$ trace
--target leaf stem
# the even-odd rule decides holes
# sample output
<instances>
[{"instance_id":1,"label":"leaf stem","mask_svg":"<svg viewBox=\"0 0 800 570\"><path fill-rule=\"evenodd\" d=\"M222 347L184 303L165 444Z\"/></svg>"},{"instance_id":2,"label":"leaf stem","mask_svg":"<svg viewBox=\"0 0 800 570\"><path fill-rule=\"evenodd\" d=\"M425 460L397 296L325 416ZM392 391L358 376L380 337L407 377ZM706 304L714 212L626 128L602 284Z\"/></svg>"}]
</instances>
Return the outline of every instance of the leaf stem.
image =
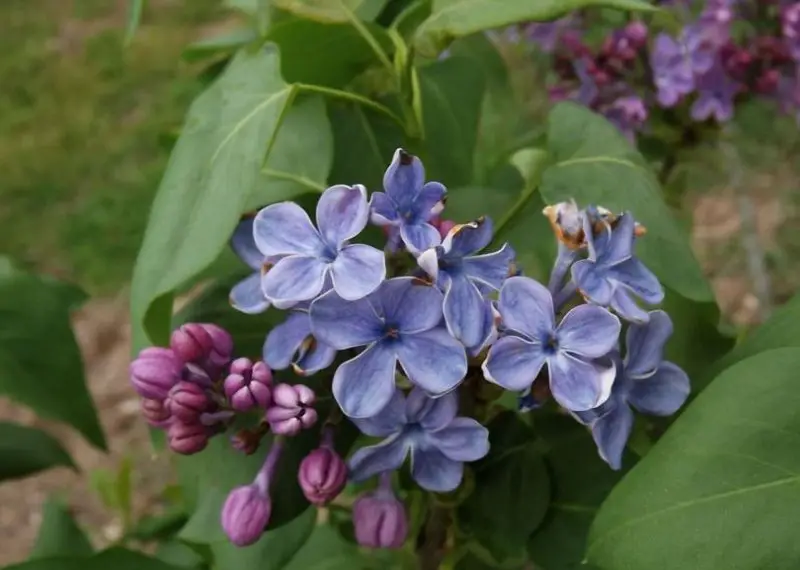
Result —
<instances>
[{"instance_id":1,"label":"leaf stem","mask_svg":"<svg viewBox=\"0 0 800 570\"><path fill-rule=\"evenodd\" d=\"M372 109L385 115L390 118L403 128L406 126L403 120L399 117L387 107L368 98L358 94L347 91L316 85L299 83L294 85L298 90L310 93L315 93L356 103Z\"/></svg>"}]
</instances>

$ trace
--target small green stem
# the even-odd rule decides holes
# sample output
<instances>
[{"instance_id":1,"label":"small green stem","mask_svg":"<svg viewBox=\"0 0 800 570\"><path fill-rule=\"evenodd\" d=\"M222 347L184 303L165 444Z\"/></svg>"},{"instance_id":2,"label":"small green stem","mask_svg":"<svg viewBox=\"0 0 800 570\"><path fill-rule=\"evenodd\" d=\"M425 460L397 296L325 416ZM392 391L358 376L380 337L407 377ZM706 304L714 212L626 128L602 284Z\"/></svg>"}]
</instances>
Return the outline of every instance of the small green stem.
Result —
<instances>
[{"instance_id":1,"label":"small green stem","mask_svg":"<svg viewBox=\"0 0 800 570\"><path fill-rule=\"evenodd\" d=\"M406 127L405 122L387 107L368 98L355 93L311 84L294 84L298 90L309 93L315 93L356 103L372 109L385 115L390 118L403 128Z\"/></svg>"}]
</instances>

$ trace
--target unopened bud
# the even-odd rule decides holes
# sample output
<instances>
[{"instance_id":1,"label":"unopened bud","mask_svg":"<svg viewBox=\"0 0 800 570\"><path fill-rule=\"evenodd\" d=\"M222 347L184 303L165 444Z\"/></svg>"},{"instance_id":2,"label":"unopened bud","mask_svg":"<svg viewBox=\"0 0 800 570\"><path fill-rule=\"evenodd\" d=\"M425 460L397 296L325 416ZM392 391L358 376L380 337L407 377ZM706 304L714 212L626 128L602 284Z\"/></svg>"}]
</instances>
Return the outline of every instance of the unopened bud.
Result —
<instances>
[{"instance_id":1,"label":"unopened bud","mask_svg":"<svg viewBox=\"0 0 800 570\"><path fill-rule=\"evenodd\" d=\"M185 423L193 423L198 421L198 419L202 414L210 409L212 402L203 388L191 382L181 381L176 384L170 391L166 400L166 405L170 413L179 420Z\"/></svg>"},{"instance_id":2,"label":"unopened bud","mask_svg":"<svg viewBox=\"0 0 800 570\"><path fill-rule=\"evenodd\" d=\"M352 512L356 541L363 547L394 549L402 547L408 534L408 522L404 504L394 496L387 479L382 475L381 485L375 492L364 494L355 501Z\"/></svg>"},{"instance_id":3,"label":"unopened bud","mask_svg":"<svg viewBox=\"0 0 800 570\"><path fill-rule=\"evenodd\" d=\"M261 490L257 484L234 488L229 494L223 506L221 513L221 523L225 533L233 544L241 547L251 545L259 539L270 519L272 505L269 495Z\"/></svg>"},{"instance_id":4,"label":"unopened bud","mask_svg":"<svg viewBox=\"0 0 800 570\"><path fill-rule=\"evenodd\" d=\"M272 394L272 406L266 411L266 418L274 434L278 434L292 436L307 428L311 427L317 420L317 411L312 407L315 402L315 394L311 389L303 385L280 384L274 387Z\"/></svg>"},{"instance_id":5,"label":"unopened bud","mask_svg":"<svg viewBox=\"0 0 800 570\"><path fill-rule=\"evenodd\" d=\"M323 506L340 494L346 484L347 476L347 466L341 457L330 447L324 445L310 452L302 461L299 468L298 477L300 486L309 502L317 506Z\"/></svg>"},{"instance_id":6,"label":"unopened bud","mask_svg":"<svg viewBox=\"0 0 800 570\"><path fill-rule=\"evenodd\" d=\"M230 373L224 382L224 392L234 410L245 412L255 407L267 410L271 401L271 394L272 372L264 362L254 362L246 358L239 358L230 365Z\"/></svg>"},{"instance_id":7,"label":"unopened bud","mask_svg":"<svg viewBox=\"0 0 800 570\"><path fill-rule=\"evenodd\" d=\"M164 402L165 401L152 399L143 398L140 402L140 407L142 415L149 424L154 427L161 428L166 427L169 423L171 416L169 411Z\"/></svg>"},{"instance_id":8,"label":"unopened bud","mask_svg":"<svg viewBox=\"0 0 800 570\"><path fill-rule=\"evenodd\" d=\"M155 400L164 400L172 387L179 381L183 363L171 349L159 347L150 347L141 351L138 356L129 366L130 380L135 390L144 398Z\"/></svg>"},{"instance_id":9,"label":"unopened bud","mask_svg":"<svg viewBox=\"0 0 800 570\"><path fill-rule=\"evenodd\" d=\"M175 452L184 455L189 455L197 453L203 450L208 445L209 433L207 428L201 424L197 423L188 424L178 421L173 421L168 429L168 441L170 449Z\"/></svg>"},{"instance_id":10,"label":"unopened bud","mask_svg":"<svg viewBox=\"0 0 800 570\"><path fill-rule=\"evenodd\" d=\"M217 325L206 323L188 323L175 330L171 336L170 345L174 352L185 362L195 363L203 367L212 375L218 374L230 361L233 350L233 341L229 333Z\"/></svg>"}]
</instances>

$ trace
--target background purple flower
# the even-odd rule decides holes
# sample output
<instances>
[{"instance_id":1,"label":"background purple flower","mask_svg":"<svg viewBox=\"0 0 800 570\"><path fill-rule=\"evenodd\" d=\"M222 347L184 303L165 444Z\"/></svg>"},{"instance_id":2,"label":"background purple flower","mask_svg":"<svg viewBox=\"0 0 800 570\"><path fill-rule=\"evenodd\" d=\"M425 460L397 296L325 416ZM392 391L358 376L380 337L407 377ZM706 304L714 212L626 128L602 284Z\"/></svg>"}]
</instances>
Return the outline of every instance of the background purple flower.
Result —
<instances>
[{"instance_id":1,"label":"background purple flower","mask_svg":"<svg viewBox=\"0 0 800 570\"><path fill-rule=\"evenodd\" d=\"M458 397L454 392L433 400L417 387L405 398L399 390L395 391L389 403L381 413L370 419L356 419L355 423L363 433L375 437L385 437L385 441L373 446L363 447L354 453L349 462L352 480L359 482L382 472L400 469L407 456L411 455L411 474L415 481L424 489L435 492L448 492L457 488L461 482L464 462L478 461L489 452L488 430L473 418L457 417Z\"/></svg>"},{"instance_id":2,"label":"background purple flower","mask_svg":"<svg viewBox=\"0 0 800 570\"><path fill-rule=\"evenodd\" d=\"M666 34L662 33L657 35L652 49L650 62L653 73L653 79L657 92L657 97L659 104L665 107L671 107L677 104L683 96L689 94L694 88L694 80L692 66L685 49L681 44Z\"/></svg>"},{"instance_id":3,"label":"background purple flower","mask_svg":"<svg viewBox=\"0 0 800 570\"><path fill-rule=\"evenodd\" d=\"M708 71L697 78L697 86L698 96L691 108L691 115L694 120L701 121L713 118L719 122L725 122L731 119L733 115L734 98L738 90L738 86L725 72L721 65L715 64Z\"/></svg>"},{"instance_id":4,"label":"background purple flower","mask_svg":"<svg viewBox=\"0 0 800 570\"><path fill-rule=\"evenodd\" d=\"M440 243L439 231L429 222L441 211L446 190L444 186L437 182L425 182L425 170L420 159L407 153L402 149L397 149L383 179L385 192L374 192L371 197L370 205L372 222L379 226L390 227L390 240L399 238L412 253L419 253Z\"/></svg>"},{"instance_id":5,"label":"background purple flower","mask_svg":"<svg viewBox=\"0 0 800 570\"><path fill-rule=\"evenodd\" d=\"M619 320L605 309L589 305L581 305L572 309L565 315L560 324L556 325L552 298L550 292L538 282L526 277L514 277L507 280L500 291L498 307L506 334L493 344L482 367L486 379L508 390L521 391L530 386L543 366L547 365L552 393L557 402L568 410L586 410L596 407L608 398L614 376L614 369L596 364L593 360L607 355L616 345L621 326Z\"/></svg>"},{"instance_id":6,"label":"background purple flower","mask_svg":"<svg viewBox=\"0 0 800 570\"><path fill-rule=\"evenodd\" d=\"M690 392L689 378L683 370L673 363L662 361L663 349L672 332L672 323L665 311L651 311L649 321L643 325L631 325L626 336L626 358L617 367L617 375L610 398L599 408L573 414L581 421L590 426L601 457L614 469L620 469L624 449L631 432L634 416L631 406L643 413L658 416L667 416L676 412L684 403Z\"/></svg>"},{"instance_id":7,"label":"background purple flower","mask_svg":"<svg viewBox=\"0 0 800 570\"><path fill-rule=\"evenodd\" d=\"M433 395L441 395L454 389L464 378L467 368L465 348L441 326L443 296L436 288L422 284L412 277L398 277L384 282L377 291L365 298L354 302L345 301L332 290L312 303L310 311L312 332L316 338L340 350L366 346L359 355L341 364L334 374L332 389L335 398L344 413L352 418L367 418L379 413L388 403L395 391L395 370L398 361L410 381Z\"/></svg>"},{"instance_id":8,"label":"background purple flower","mask_svg":"<svg viewBox=\"0 0 800 570\"><path fill-rule=\"evenodd\" d=\"M386 275L384 252L363 244L348 244L348 240L359 234L367 224L369 215L365 188L359 185L353 186L336 185L325 190L317 203L316 214L318 229L313 226L307 214L297 204L286 202L270 205L258 212L254 222L254 236L257 247L264 256L284 256L263 276L262 285L265 296L276 305L286 306L315 298L322 290L329 274L332 279L333 287L342 298L349 299L360 298L375 290Z\"/></svg>"}]
</instances>

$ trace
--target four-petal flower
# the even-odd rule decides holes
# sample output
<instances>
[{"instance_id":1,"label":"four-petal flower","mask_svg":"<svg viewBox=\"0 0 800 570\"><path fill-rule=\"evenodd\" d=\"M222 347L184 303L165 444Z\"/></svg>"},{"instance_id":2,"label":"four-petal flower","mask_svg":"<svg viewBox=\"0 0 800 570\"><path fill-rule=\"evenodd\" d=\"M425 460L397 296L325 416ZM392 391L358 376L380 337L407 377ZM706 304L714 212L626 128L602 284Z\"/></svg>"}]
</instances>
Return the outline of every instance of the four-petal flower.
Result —
<instances>
[{"instance_id":1,"label":"four-petal flower","mask_svg":"<svg viewBox=\"0 0 800 570\"><path fill-rule=\"evenodd\" d=\"M633 217L627 213L621 215L616 219L614 227L607 223L600 224L600 232L594 233L588 216L584 219L586 239L589 253L588 258L575 262L571 269L573 279L581 293L592 303L611 308L624 319L635 322L645 322L649 314L637 305L633 297L634 295L650 305L660 303L664 297L663 288L653 273L637 258L633 255L635 224Z\"/></svg>"},{"instance_id":2,"label":"four-petal flower","mask_svg":"<svg viewBox=\"0 0 800 570\"><path fill-rule=\"evenodd\" d=\"M581 305L572 309L565 315L560 324L556 325L552 297L547 288L532 279L524 277L512 277L507 280L500 291L498 306L502 319L505 334L492 345L483 364L484 376L490 381L512 391L523 391L531 385L544 365L547 364L551 391L557 402L566 409L575 411L595 408L608 398L615 375L614 368L598 364L593 360L605 356L616 346L621 328L619 319L603 308L591 305Z\"/></svg>"},{"instance_id":3,"label":"four-petal flower","mask_svg":"<svg viewBox=\"0 0 800 570\"><path fill-rule=\"evenodd\" d=\"M617 365L617 375L609 399L596 409L573 413L582 422L589 425L600 455L613 469L620 469L624 449L631 432L634 419L632 407L643 413L658 416L667 416L676 412L684 403L690 392L689 378L683 370L671 362L662 361L663 349L673 330L671 319L664 311L658 310L650 313L649 321L643 325L631 325L626 334L626 355L624 360Z\"/></svg>"},{"instance_id":4,"label":"four-petal flower","mask_svg":"<svg viewBox=\"0 0 800 570\"><path fill-rule=\"evenodd\" d=\"M370 203L372 223L390 228L390 239L400 238L408 250L417 254L440 243L441 239L438 230L430 222L442 209L446 188L438 182L425 182L425 171L422 163L418 158L407 153L402 149L397 149L390 165L384 175L383 182L385 192L373 192Z\"/></svg>"},{"instance_id":5,"label":"four-petal flower","mask_svg":"<svg viewBox=\"0 0 800 570\"><path fill-rule=\"evenodd\" d=\"M448 331L467 347L478 348L485 344L492 332L494 325L491 301L484 296L485 292L498 290L508 276L515 254L508 243L494 253L475 255L490 243L493 233L492 221L487 216L476 221L454 227L447 235L442 244L426 251L418 257L419 265L437 284L445 292L443 312Z\"/></svg>"},{"instance_id":6,"label":"four-petal flower","mask_svg":"<svg viewBox=\"0 0 800 570\"><path fill-rule=\"evenodd\" d=\"M360 185L351 186L337 185L324 190L315 210L319 230L314 227L305 211L295 203L285 202L270 205L259 211L254 220L254 237L257 248L265 256L282 256L263 277L262 284L264 295L279 308L314 299L322 291L328 274L332 279L333 288L342 298L352 300L362 298L376 289L386 277L385 255L380 250L363 244L350 244L346 242L361 232L368 222L369 210L366 198L366 189Z\"/></svg>"},{"instance_id":7,"label":"four-petal flower","mask_svg":"<svg viewBox=\"0 0 800 570\"><path fill-rule=\"evenodd\" d=\"M474 419L465 417L457 417L458 399L456 393L450 393L436 399L429 398L420 388L414 388L406 399L398 389L382 412L371 419L359 419L353 420L361 431L370 436L387 438L382 442L373 446L364 447L355 452L348 463L353 481L362 481L381 472L396 470L401 467L407 456L411 455L411 475L423 489L434 492L448 492L458 488L463 476L463 463L476 461L486 456L489 450L488 430Z\"/></svg>"},{"instance_id":8,"label":"four-petal flower","mask_svg":"<svg viewBox=\"0 0 800 570\"><path fill-rule=\"evenodd\" d=\"M365 418L373 416L386 406L395 390L395 369L398 361L409 380L433 396L439 396L453 390L463 379L468 369L465 348L441 326L443 296L436 288L423 284L411 277L399 277L385 281L373 294L356 301L345 301L334 291L330 291L313 302L310 309L312 334L319 340L340 350L367 346L359 355L341 364L335 372L332 386L334 397L345 414L353 418Z\"/></svg>"}]
</instances>

